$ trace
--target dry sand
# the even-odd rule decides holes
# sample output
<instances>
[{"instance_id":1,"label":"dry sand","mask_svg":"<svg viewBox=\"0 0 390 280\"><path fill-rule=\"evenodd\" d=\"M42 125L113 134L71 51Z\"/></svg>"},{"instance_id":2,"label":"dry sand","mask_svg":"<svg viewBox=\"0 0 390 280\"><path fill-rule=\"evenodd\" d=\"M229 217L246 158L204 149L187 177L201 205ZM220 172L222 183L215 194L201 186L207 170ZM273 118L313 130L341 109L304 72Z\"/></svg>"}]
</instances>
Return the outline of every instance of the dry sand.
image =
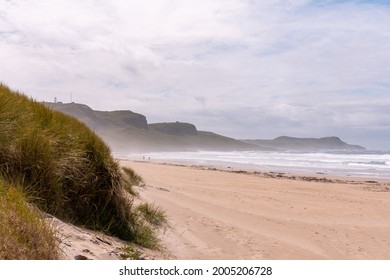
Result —
<instances>
[{"instance_id":1,"label":"dry sand","mask_svg":"<svg viewBox=\"0 0 390 280\"><path fill-rule=\"evenodd\" d=\"M90 230L64 222L50 215L46 214L45 220L55 229L56 237L59 242L60 258L62 260L122 260L121 256L124 252L124 247L128 243L112 236L109 236L101 232ZM134 244L132 246L139 254L139 258L146 260L161 259L165 257L161 251L155 251L138 246Z\"/></svg>"},{"instance_id":2,"label":"dry sand","mask_svg":"<svg viewBox=\"0 0 390 280\"><path fill-rule=\"evenodd\" d=\"M169 227L161 232L162 244L166 248L165 257L171 259L385 259L390 260L390 182L364 181L360 179L326 179L271 173L253 173L212 170L205 168L143 162L123 161L122 164L131 167L144 178L147 187L139 190L140 196L165 210L169 221Z\"/></svg>"},{"instance_id":3,"label":"dry sand","mask_svg":"<svg viewBox=\"0 0 390 280\"><path fill-rule=\"evenodd\" d=\"M120 239L109 236L102 233L75 226L69 223L66 223L50 215L46 215L47 222L55 228L57 238L59 242L59 247L61 255L61 259L66 260L80 259L101 260L115 260L120 259L120 254L124 251L122 250L126 243Z\"/></svg>"}]
</instances>

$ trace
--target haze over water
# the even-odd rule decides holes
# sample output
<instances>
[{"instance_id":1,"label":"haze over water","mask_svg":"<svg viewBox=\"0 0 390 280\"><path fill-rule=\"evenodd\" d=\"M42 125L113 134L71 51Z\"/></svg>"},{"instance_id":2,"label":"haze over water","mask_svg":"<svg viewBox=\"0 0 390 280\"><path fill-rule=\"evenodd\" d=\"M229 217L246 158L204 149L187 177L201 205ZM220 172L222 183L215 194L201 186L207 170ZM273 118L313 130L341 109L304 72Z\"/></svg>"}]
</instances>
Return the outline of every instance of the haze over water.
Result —
<instances>
[{"instance_id":1,"label":"haze over water","mask_svg":"<svg viewBox=\"0 0 390 280\"><path fill-rule=\"evenodd\" d=\"M164 152L147 154L146 158L168 162L211 166L224 168L229 167L237 169L278 172L314 174L337 175L373 178L390 178L390 152L370 151L356 153L348 152L281 152L255 151L233 152L218 152L201 151L197 152ZM131 158L137 157L141 158L146 155L132 155Z\"/></svg>"}]
</instances>

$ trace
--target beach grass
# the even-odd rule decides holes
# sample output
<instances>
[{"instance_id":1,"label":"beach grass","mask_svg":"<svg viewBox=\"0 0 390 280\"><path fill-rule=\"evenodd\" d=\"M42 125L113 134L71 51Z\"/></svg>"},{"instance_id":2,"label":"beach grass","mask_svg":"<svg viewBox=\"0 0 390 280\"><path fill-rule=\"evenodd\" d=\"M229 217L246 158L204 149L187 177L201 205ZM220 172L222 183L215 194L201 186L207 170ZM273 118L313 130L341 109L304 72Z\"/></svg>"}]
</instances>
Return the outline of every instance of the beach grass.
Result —
<instances>
[{"instance_id":1,"label":"beach grass","mask_svg":"<svg viewBox=\"0 0 390 280\"><path fill-rule=\"evenodd\" d=\"M137 249L135 248L133 244L129 243L123 249L123 251L120 256L122 260L140 260L141 258L141 252Z\"/></svg>"},{"instance_id":2,"label":"beach grass","mask_svg":"<svg viewBox=\"0 0 390 280\"><path fill-rule=\"evenodd\" d=\"M149 231L142 219L142 215L136 217L138 212L134 209L131 198L127 193L135 194L131 187L143 179L129 169L122 170L117 162L112 156L109 147L92 131L85 125L77 120L62 113L51 110L41 103L32 100L21 93L13 90L0 83L0 176L4 182L12 186L18 186L30 197L30 201L42 211L49 213L63 220L92 229L101 231L129 241L143 240L140 236L144 235L143 230Z\"/></svg>"},{"instance_id":3,"label":"beach grass","mask_svg":"<svg viewBox=\"0 0 390 280\"><path fill-rule=\"evenodd\" d=\"M159 207L149 203L145 202L137 206L137 210L142 214L146 221L150 223L152 225L158 227L160 227L167 223L167 217L165 212Z\"/></svg>"},{"instance_id":4,"label":"beach grass","mask_svg":"<svg viewBox=\"0 0 390 280\"><path fill-rule=\"evenodd\" d=\"M0 259L5 259L12 260L16 259L33 260L45 260L56 259L59 257L58 253L57 242L54 231L40 216L40 212L30 204L27 203L27 199L24 193L15 186L9 185L0 180Z\"/></svg>"},{"instance_id":5,"label":"beach grass","mask_svg":"<svg viewBox=\"0 0 390 280\"><path fill-rule=\"evenodd\" d=\"M137 192L135 191L133 187L136 186L143 186L144 184L143 178L130 168L126 167L122 167L124 184L125 189L131 194L135 196L137 195Z\"/></svg>"}]
</instances>

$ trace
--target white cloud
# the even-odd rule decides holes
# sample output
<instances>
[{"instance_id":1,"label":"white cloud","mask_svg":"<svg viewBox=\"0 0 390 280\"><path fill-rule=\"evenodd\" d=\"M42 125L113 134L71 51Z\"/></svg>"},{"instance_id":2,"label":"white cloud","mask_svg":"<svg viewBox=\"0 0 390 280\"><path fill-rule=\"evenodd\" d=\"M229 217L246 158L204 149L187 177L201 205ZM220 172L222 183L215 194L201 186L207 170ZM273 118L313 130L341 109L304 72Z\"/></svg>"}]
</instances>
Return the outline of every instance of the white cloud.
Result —
<instances>
[{"instance_id":1,"label":"white cloud","mask_svg":"<svg viewBox=\"0 0 390 280\"><path fill-rule=\"evenodd\" d=\"M201 129L207 129L237 137L272 137L291 133L297 136L323 136L347 131L344 136L351 139L363 138L374 147L376 139L362 136L362 131L383 131L389 128L390 116L384 108L390 104L390 67L387 62L390 58L390 7L373 1L329 1L319 6L316 1L278 1L225 0L211 1L180 0L128 1L20 1L0 1L0 79L12 87L22 90L39 100L52 100L56 96L66 102L72 92L73 99L99 109L128 109L143 113L153 121L185 120L194 122Z\"/></svg>"}]
</instances>

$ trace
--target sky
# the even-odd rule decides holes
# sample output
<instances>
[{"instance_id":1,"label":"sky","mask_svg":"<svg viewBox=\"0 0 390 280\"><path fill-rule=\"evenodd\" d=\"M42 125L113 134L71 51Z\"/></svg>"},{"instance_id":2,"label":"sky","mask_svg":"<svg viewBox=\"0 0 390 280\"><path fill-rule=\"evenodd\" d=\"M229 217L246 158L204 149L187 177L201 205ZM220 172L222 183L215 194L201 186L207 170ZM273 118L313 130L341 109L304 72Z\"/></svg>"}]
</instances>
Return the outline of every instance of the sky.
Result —
<instances>
[{"instance_id":1,"label":"sky","mask_svg":"<svg viewBox=\"0 0 390 280\"><path fill-rule=\"evenodd\" d=\"M100 0L0 0L0 82L39 101L57 101L83 103L97 110L129 110L146 115L149 123L179 121L194 123L199 130L205 130L240 139L270 139L283 135L298 137L314 137L337 136L349 143L362 145L370 149L390 150L390 0L375 1L241 0L154 0L147 1L123 0L104 1Z\"/></svg>"}]
</instances>

